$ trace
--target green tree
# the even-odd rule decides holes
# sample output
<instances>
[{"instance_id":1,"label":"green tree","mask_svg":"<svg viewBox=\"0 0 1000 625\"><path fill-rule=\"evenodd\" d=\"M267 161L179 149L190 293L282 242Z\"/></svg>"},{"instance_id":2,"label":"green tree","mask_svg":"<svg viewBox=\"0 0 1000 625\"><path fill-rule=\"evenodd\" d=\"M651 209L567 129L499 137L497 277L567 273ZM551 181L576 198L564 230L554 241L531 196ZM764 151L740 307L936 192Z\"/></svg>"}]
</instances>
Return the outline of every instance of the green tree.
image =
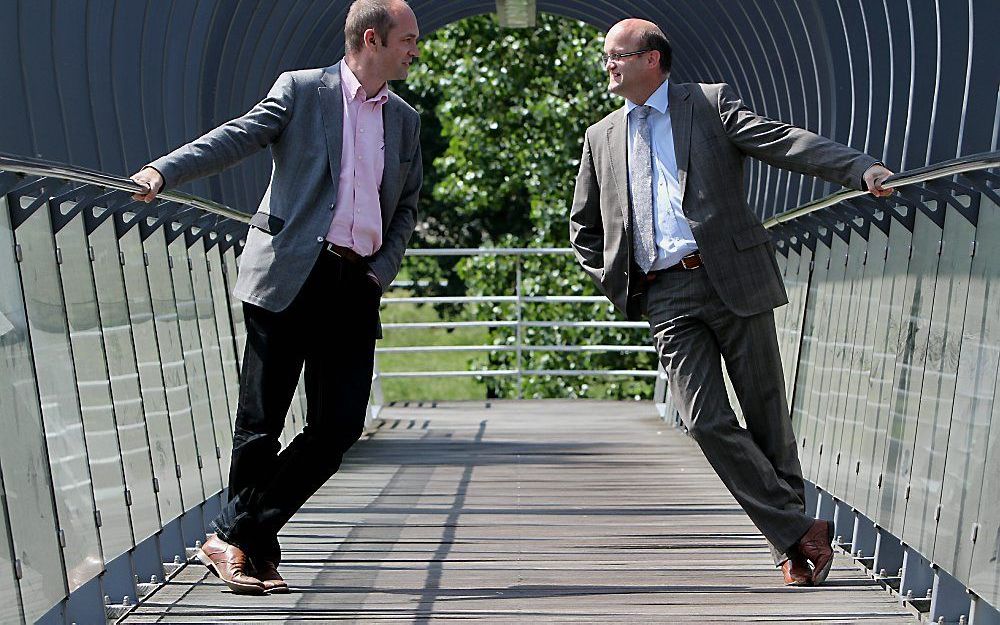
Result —
<instances>
[{"instance_id":1,"label":"green tree","mask_svg":"<svg viewBox=\"0 0 1000 625\"><path fill-rule=\"evenodd\" d=\"M431 34L422 44L422 58L399 91L421 111L426 174L420 225L413 244L422 247L566 247L568 243L568 216L585 128L621 105L606 90L606 77L599 63L604 35L589 25L541 13L534 29L501 29L494 16L480 16L453 23ZM484 294L513 293L516 261L510 258L477 257L440 262L428 258L408 260L410 275L436 282L446 277L452 293ZM528 257L522 260L522 290L529 295L569 295L598 294L595 287L570 257ZM582 377L539 378L526 379L525 396L648 396L653 385L648 381L612 381ZM523 364L528 369L648 369L656 366L651 354L605 352L529 352ZM609 345L642 343L649 335L641 329L597 328L528 328L523 336L528 344ZM532 320L605 320L615 318L610 305L536 305L524 312ZM511 305L481 305L471 312L479 319L514 318ZM509 396L515 383L509 377L489 380L492 395ZM513 368L514 353L500 352L488 357L489 368ZM513 344L511 329L499 328L492 332L494 344ZM470 315L469 309L443 308L445 315Z\"/></svg>"}]
</instances>

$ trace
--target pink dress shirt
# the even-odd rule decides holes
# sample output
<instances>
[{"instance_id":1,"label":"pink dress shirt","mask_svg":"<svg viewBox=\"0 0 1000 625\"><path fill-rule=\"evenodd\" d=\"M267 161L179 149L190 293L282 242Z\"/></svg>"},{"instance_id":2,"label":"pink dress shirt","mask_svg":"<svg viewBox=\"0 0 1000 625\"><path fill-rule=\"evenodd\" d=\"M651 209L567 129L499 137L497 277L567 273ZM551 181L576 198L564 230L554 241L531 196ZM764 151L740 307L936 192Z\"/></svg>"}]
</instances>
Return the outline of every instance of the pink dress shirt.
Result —
<instances>
[{"instance_id":1,"label":"pink dress shirt","mask_svg":"<svg viewBox=\"0 0 1000 625\"><path fill-rule=\"evenodd\" d=\"M388 97L387 84L373 97L369 98L359 81L343 59L340 66L343 101L343 140L337 201L326 239L334 244L350 248L362 256L370 256L381 247L382 240L380 187L384 166L384 134L382 108Z\"/></svg>"}]
</instances>

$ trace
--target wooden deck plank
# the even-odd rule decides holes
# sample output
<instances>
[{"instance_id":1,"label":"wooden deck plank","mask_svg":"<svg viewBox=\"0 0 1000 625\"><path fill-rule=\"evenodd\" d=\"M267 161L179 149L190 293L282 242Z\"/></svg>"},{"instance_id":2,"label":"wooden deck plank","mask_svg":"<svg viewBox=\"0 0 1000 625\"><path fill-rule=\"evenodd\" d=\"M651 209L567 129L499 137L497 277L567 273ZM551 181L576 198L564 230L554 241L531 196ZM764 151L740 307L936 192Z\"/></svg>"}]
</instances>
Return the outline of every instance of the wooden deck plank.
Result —
<instances>
[{"instance_id":1,"label":"wooden deck plank","mask_svg":"<svg viewBox=\"0 0 1000 625\"><path fill-rule=\"evenodd\" d=\"M483 404L451 404L430 408L389 408L377 433L351 450L343 469L292 520L281 534L285 560L281 569L294 591L286 596L246 597L233 595L200 565L191 565L144 602L125 623L302 622L591 622L610 623L745 622L902 623L916 619L845 557L839 555L827 584L818 588L784 588L760 535L720 482L693 441L657 420L649 403L524 401Z\"/></svg>"}]
</instances>

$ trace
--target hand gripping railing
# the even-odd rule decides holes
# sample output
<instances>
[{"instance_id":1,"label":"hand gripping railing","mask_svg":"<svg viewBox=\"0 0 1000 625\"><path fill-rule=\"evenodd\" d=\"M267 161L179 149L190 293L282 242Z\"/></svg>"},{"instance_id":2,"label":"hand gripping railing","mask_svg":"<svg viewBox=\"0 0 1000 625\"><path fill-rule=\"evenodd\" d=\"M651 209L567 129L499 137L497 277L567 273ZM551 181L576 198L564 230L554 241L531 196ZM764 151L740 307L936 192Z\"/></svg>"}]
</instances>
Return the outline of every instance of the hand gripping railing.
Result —
<instances>
[{"instance_id":1,"label":"hand gripping railing","mask_svg":"<svg viewBox=\"0 0 1000 625\"><path fill-rule=\"evenodd\" d=\"M0 170L16 174L45 177L91 185L101 188L132 193L141 192L145 190L130 179L80 167L64 165L41 160L11 155L0 152ZM159 201L171 202L247 224L250 216L218 203L178 191L165 191L156 196Z\"/></svg>"},{"instance_id":2,"label":"hand gripping railing","mask_svg":"<svg viewBox=\"0 0 1000 625\"><path fill-rule=\"evenodd\" d=\"M900 188L935 180L939 180L966 173L986 170L1000 166L1000 151L971 155L893 175L882 182L884 187ZM852 189L845 189L776 215L764 221L764 226L769 229L774 227L846 201L866 195L867 191Z\"/></svg>"}]
</instances>

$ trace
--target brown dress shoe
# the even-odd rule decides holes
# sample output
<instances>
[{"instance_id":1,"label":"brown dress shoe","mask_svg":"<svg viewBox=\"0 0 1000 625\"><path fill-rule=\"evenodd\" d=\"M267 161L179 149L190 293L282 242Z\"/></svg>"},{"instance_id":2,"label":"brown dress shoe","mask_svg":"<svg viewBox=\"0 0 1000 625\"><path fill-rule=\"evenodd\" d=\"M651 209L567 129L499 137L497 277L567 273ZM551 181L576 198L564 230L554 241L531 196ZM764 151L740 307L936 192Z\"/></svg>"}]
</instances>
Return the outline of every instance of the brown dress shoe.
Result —
<instances>
[{"instance_id":1,"label":"brown dress shoe","mask_svg":"<svg viewBox=\"0 0 1000 625\"><path fill-rule=\"evenodd\" d=\"M812 572L806 559L800 554L796 553L780 565L784 578L784 584L791 586L808 586L812 584Z\"/></svg>"},{"instance_id":2,"label":"brown dress shoe","mask_svg":"<svg viewBox=\"0 0 1000 625\"><path fill-rule=\"evenodd\" d=\"M269 594L284 594L290 592L288 584L277 571L277 564L271 561L260 559L254 559L253 562L255 575L263 583L265 592Z\"/></svg>"},{"instance_id":3,"label":"brown dress shoe","mask_svg":"<svg viewBox=\"0 0 1000 625\"><path fill-rule=\"evenodd\" d=\"M797 549L801 555L806 557L813 564L812 580L813 584L820 585L827 577L833 564L834 554L831 544L832 544L834 529L833 524L824 520L816 520L799 541Z\"/></svg>"},{"instance_id":4,"label":"brown dress shoe","mask_svg":"<svg viewBox=\"0 0 1000 625\"><path fill-rule=\"evenodd\" d=\"M196 554L199 560L208 567L211 572L222 580L236 594L263 594L265 589L263 582L259 579L248 574L249 564L247 556L240 548L225 542L216 535L212 533Z\"/></svg>"}]
</instances>

